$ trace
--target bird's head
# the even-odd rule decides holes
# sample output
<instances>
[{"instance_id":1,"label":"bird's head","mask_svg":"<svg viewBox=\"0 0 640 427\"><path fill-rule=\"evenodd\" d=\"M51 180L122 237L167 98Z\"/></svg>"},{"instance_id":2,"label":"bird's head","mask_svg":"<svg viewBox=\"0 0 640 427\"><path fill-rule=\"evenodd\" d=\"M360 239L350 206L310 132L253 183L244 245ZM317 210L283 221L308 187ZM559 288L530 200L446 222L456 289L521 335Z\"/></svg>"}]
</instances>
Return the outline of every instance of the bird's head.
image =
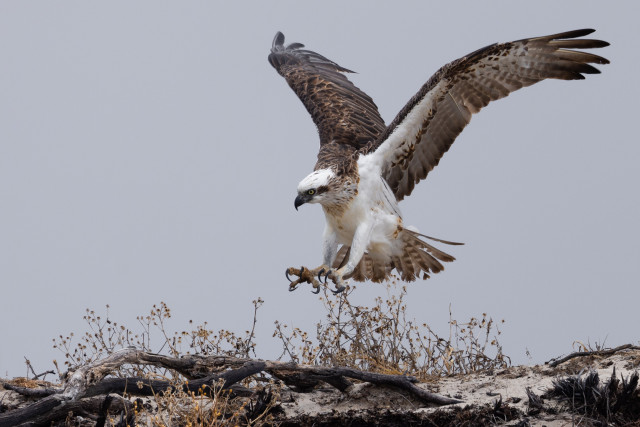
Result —
<instances>
[{"instance_id":1,"label":"bird's head","mask_svg":"<svg viewBox=\"0 0 640 427\"><path fill-rule=\"evenodd\" d=\"M330 192L331 187L330 183L337 175L330 169L320 169L313 172L303 179L298 185L297 190L298 194L295 200L294 205L296 209L303 204L308 203L325 203L329 202L331 197Z\"/></svg>"}]
</instances>

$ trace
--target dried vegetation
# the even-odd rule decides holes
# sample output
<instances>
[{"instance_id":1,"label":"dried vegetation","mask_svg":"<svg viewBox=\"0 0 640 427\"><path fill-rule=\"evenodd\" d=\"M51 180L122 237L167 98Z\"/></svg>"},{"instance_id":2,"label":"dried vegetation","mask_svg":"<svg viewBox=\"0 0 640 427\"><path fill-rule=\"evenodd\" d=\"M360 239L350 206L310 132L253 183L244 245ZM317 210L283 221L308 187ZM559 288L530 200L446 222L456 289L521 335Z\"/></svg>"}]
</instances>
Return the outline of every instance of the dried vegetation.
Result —
<instances>
[{"instance_id":1,"label":"dried vegetation","mask_svg":"<svg viewBox=\"0 0 640 427\"><path fill-rule=\"evenodd\" d=\"M524 373L516 375L498 340L500 323L483 314L466 322L456 321L450 313L447 337L440 336L426 323L407 318L406 287L389 283L386 298L377 298L372 307L353 304L350 300L354 286L337 297L325 291L320 297L326 313L312 332L276 321L273 335L283 347L277 362L257 360L255 333L261 299L254 300L252 326L242 334L191 323L187 331L172 332L169 327L171 312L165 302L153 307L148 315L137 317L137 327L131 329L111 319L108 305L103 316L90 309L85 315L86 331L78 335L60 335L52 345L65 356L61 365L54 361L62 385L38 381L32 366L33 377L4 382L5 388L26 395L18 405L0 401L0 427L6 424L17 406L33 407L56 394L61 395L76 374L91 365L100 366L101 361L116 356L120 348L138 349L140 353L110 367L99 381L131 385L122 389L113 388L99 396L87 393L78 400L66 401L64 410L58 410L55 417L36 418L48 425L125 426L129 425L168 426L294 425L309 423L317 425L349 425L375 422L380 425L481 425L510 423L518 419L524 427L534 418L569 412L583 425L636 425L640 415L637 374L616 378L615 373L602 385L597 373L573 375L555 381L547 391L539 396L530 389L520 398L503 399L501 394L488 402L427 412L413 410L450 402L434 400L426 389L414 386L420 380L440 389L443 381L456 381L462 375L481 378L477 384L492 384L498 377L505 380L534 375L536 371L548 370L547 375L565 374L568 366L621 350L639 350L630 344L613 350L588 348L553 363L561 365L552 369L520 367ZM325 396L347 394L346 409L319 414L303 411L287 412L287 405L301 408L302 396L316 391ZM388 407L352 407L358 401L367 401L376 396L384 400L403 399L411 410ZM329 398L340 406L343 397ZM528 397L528 406L517 403ZM238 377L237 371L252 371ZM95 390L95 382L87 390Z\"/></svg>"},{"instance_id":2,"label":"dried vegetation","mask_svg":"<svg viewBox=\"0 0 640 427\"><path fill-rule=\"evenodd\" d=\"M509 358L503 354L498 338L501 333L497 324L484 312L480 318L473 317L467 322L457 322L450 313L448 337L440 337L426 324L407 318L406 287L392 283L387 285L387 298L377 297L373 307L353 305L348 298L356 288L350 287L336 298L325 291L321 300L326 309L326 318L317 323L315 334L276 321L274 336L281 340L283 348L282 357L287 357L298 363L328 366L345 366L373 372L396 374L409 373L423 380L435 377L503 368L510 364Z\"/></svg>"}]
</instances>

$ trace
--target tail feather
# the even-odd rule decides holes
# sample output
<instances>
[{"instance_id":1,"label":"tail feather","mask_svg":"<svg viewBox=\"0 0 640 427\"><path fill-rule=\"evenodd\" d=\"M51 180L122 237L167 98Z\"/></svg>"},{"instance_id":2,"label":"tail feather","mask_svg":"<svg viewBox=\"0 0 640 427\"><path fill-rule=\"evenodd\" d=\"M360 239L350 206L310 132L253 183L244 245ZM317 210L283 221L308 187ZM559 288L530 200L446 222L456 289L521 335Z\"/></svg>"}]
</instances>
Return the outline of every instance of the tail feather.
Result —
<instances>
[{"instance_id":1,"label":"tail feather","mask_svg":"<svg viewBox=\"0 0 640 427\"><path fill-rule=\"evenodd\" d=\"M423 272L431 271L431 266L429 260L425 259L425 258L419 251L417 261L420 268ZM423 276L424 278L424 273Z\"/></svg>"},{"instance_id":2,"label":"tail feather","mask_svg":"<svg viewBox=\"0 0 640 427\"><path fill-rule=\"evenodd\" d=\"M398 237L403 243L402 252L391 256L385 255L384 260L366 252L353 272L344 278L361 282L368 280L375 282L381 282L389 278L394 267L403 281L414 281L419 278L426 279L432 275L445 269L441 262L448 262L455 261L454 257L438 249L421 239L421 237L449 244L459 244L429 237L410 230L404 229ZM340 268L345 265L350 254L350 246L343 245L338 252L332 268Z\"/></svg>"},{"instance_id":3,"label":"tail feather","mask_svg":"<svg viewBox=\"0 0 640 427\"><path fill-rule=\"evenodd\" d=\"M401 279L405 281L411 281L415 280L415 270L413 264L413 258L411 254L411 247L406 247L404 253L399 258L401 264L395 266L397 270L401 273Z\"/></svg>"},{"instance_id":4,"label":"tail feather","mask_svg":"<svg viewBox=\"0 0 640 427\"><path fill-rule=\"evenodd\" d=\"M403 233L408 233L410 236L409 240L413 243L417 245L422 249L424 249L434 257L442 261L447 262L455 261L454 257L440 250L420 239L420 237L427 237L417 233L413 232L409 230L403 230Z\"/></svg>"},{"instance_id":5,"label":"tail feather","mask_svg":"<svg viewBox=\"0 0 640 427\"><path fill-rule=\"evenodd\" d=\"M381 263L373 263L373 272L372 281L379 283L383 281L391 274L392 266Z\"/></svg>"},{"instance_id":6,"label":"tail feather","mask_svg":"<svg viewBox=\"0 0 640 427\"><path fill-rule=\"evenodd\" d=\"M443 265L435 258L428 253L423 251L419 251L419 258L422 263L421 266L423 265L425 266L421 268L426 272L430 272L437 273L444 269Z\"/></svg>"},{"instance_id":7,"label":"tail feather","mask_svg":"<svg viewBox=\"0 0 640 427\"><path fill-rule=\"evenodd\" d=\"M373 264L371 258L368 256L363 256L358 266L354 272L354 280L359 281L364 281L368 278L372 276L373 272Z\"/></svg>"}]
</instances>

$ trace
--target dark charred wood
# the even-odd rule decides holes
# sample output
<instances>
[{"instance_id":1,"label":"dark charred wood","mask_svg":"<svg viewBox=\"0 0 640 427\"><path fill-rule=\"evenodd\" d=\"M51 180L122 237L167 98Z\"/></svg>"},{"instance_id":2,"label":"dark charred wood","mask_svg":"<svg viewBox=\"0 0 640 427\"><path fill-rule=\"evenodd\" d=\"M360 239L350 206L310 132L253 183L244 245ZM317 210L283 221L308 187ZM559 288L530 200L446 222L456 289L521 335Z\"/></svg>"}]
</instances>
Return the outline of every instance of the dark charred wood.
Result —
<instances>
[{"instance_id":1,"label":"dark charred wood","mask_svg":"<svg viewBox=\"0 0 640 427\"><path fill-rule=\"evenodd\" d=\"M3 414L0 414L0 427L9 427L16 426L30 421L33 425L38 425L38 420L45 416L47 414L52 414L63 405L65 399L57 395L51 395L26 407L13 410Z\"/></svg>"},{"instance_id":2,"label":"dark charred wood","mask_svg":"<svg viewBox=\"0 0 640 427\"><path fill-rule=\"evenodd\" d=\"M0 414L0 427L20 425L48 425L67 416L70 412L93 419L99 425L104 425L108 413L121 413L121 424L126 425L131 422L131 401L121 396L151 396L179 386L184 392L202 393L212 397L216 387L230 389L235 396L253 396L256 392L239 384L243 380L263 372L301 390L309 390L322 381L343 392L353 385L349 378L381 386L395 387L408 392L424 402L439 405L458 403L462 401L431 393L415 385L417 379L411 376L378 374L345 367L321 367L271 361L266 361L220 356L189 356L178 358L148 353L130 347L111 354L104 359L82 367L66 375L62 388L37 390L5 384L5 388L13 390L25 396L42 399L28 406ZM170 369L186 377L187 381L168 381L140 377L124 378L105 377L125 364L148 365Z\"/></svg>"},{"instance_id":3,"label":"dark charred wood","mask_svg":"<svg viewBox=\"0 0 640 427\"><path fill-rule=\"evenodd\" d=\"M312 390L320 384L320 380L311 377L310 375L303 373L291 371L285 371L275 370L270 372L274 377L284 382L287 386L291 387L295 390L303 393L308 392Z\"/></svg>"},{"instance_id":4,"label":"dark charred wood","mask_svg":"<svg viewBox=\"0 0 640 427\"><path fill-rule=\"evenodd\" d=\"M544 363L550 367L555 367L567 361L577 357L598 356L609 356L614 354L617 352L625 350L636 350L640 349L640 347L629 344L625 344L615 348L611 349L591 351L581 352L575 352L567 356L557 359L553 359Z\"/></svg>"},{"instance_id":5,"label":"dark charred wood","mask_svg":"<svg viewBox=\"0 0 640 427\"><path fill-rule=\"evenodd\" d=\"M68 416L70 412L76 415L80 415L100 421L100 415L106 416L107 411L113 414L122 414L127 418L134 414L131 402L121 398L115 398L111 397L107 406L105 408L105 396L79 400L78 401L66 400L59 396L55 395L45 398L27 407L11 411L5 414L0 414L0 427L29 426L47 426L54 422L62 420Z\"/></svg>"},{"instance_id":6,"label":"dark charred wood","mask_svg":"<svg viewBox=\"0 0 640 427\"><path fill-rule=\"evenodd\" d=\"M323 381L328 383L343 391L347 387L341 388L347 383L338 379L347 377L377 385L392 386L405 390L427 403L431 403L439 405L445 405L457 403L462 403L460 400L442 396L427 391L415 385L417 379L411 376L397 375L391 375L367 372L345 367L322 367L298 365L291 363L268 362L266 370L277 377L283 376L282 372L295 372L299 375L295 377L290 374L286 376L288 383L292 383L300 387L300 384L307 386L314 381ZM296 383L295 379L299 379L304 380L300 383ZM337 381L334 385L331 383Z\"/></svg>"},{"instance_id":7,"label":"dark charred wood","mask_svg":"<svg viewBox=\"0 0 640 427\"><path fill-rule=\"evenodd\" d=\"M14 391L24 396L31 397L46 397L61 391L61 389L51 388L32 388L22 387L10 384L11 383L2 382L1 384L5 389Z\"/></svg>"},{"instance_id":8,"label":"dark charred wood","mask_svg":"<svg viewBox=\"0 0 640 427\"><path fill-rule=\"evenodd\" d=\"M353 385L353 383L347 379L343 377L337 377L335 378L328 378L323 381L325 381L340 391L343 392L351 386Z\"/></svg>"},{"instance_id":9,"label":"dark charred wood","mask_svg":"<svg viewBox=\"0 0 640 427\"><path fill-rule=\"evenodd\" d=\"M156 394L176 387L176 383L164 380L156 380L140 377L132 377L130 378L107 378L88 388L85 393L85 397L89 397L107 394L109 393L126 394L138 396L151 396ZM205 394L210 395L212 388L219 380L223 380L222 389L227 389L231 388L237 395L246 395L248 389L241 387L233 388L234 384L250 376L262 371L264 368L264 362L249 362L245 366L235 370L227 371L219 375L211 375L204 378L188 381L181 384L181 387L184 392L198 392L202 391Z\"/></svg>"}]
</instances>

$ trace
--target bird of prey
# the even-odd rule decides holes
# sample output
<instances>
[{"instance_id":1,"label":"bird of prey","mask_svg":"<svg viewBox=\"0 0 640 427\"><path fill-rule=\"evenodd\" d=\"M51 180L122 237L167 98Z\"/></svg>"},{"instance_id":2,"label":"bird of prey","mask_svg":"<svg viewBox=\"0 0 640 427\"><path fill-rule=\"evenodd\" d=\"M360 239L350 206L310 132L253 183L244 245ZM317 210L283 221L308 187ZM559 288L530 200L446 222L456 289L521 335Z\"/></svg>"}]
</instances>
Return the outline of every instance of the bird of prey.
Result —
<instances>
[{"instance_id":1,"label":"bird of prey","mask_svg":"<svg viewBox=\"0 0 640 427\"><path fill-rule=\"evenodd\" d=\"M546 36L490 45L475 51L440 68L409 101L390 124L386 126L373 100L345 77L351 71L298 43L284 45L284 35L278 31L273 41L268 61L287 82L305 106L318 129L320 146L314 170L298 184L295 208L307 203L319 203L324 210L326 221L322 244L323 262L318 268L287 268L286 275L290 281L289 290L293 290L302 282L312 283L315 293L319 292L322 281L332 280L338 293L345 289L345 280L380 282L390 277L394 268L404 282L443 271L442 262L454 261L454 257L434 247L427 240L448 244L457 244L424 235L405 225L398 205L436 165L475 113L492 101L505 97L511 92L549 78L568 80L584 79L583 74L600 73L592 64L608 64L608 59L580 50L609 46L605 41L583 38L595 30L583 29ZM291 282L290 275L299 277Z\"/></svg>"}]
</instances>

